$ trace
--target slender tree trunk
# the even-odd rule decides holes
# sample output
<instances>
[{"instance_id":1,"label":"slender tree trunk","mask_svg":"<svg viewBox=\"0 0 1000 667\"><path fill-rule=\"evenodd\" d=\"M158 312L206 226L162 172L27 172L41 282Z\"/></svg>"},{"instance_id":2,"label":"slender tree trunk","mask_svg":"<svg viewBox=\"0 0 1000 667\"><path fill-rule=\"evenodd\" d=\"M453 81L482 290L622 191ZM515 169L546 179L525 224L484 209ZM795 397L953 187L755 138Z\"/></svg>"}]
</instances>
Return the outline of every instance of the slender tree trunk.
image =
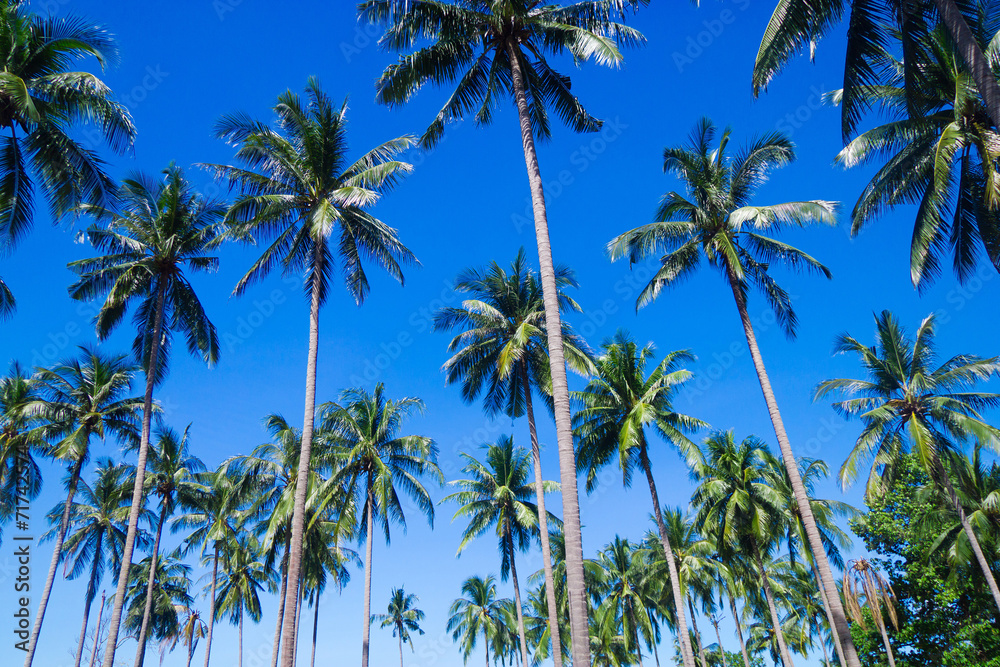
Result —
<instances>
[{"instance_id":1,"label":"slender tree trunk","mask_svg":"<svg viewBox=\"0 0 1000 667\"><path fill-rule=\"evenodd\" d=\"M300 575L305 515L305 508L314 424L319 327L320 288L323 271L323 259L322 244L316 242L311 292L309 346L307 365L304 418L293 508L288 564L288 585L285 596L285 607L294 609L299 597ZM294 620L286 614L281 641L281 667L293 667L296 641Z\"/></svg>"},{"instance_id":2,"label":"slender tree trunk","mask_svg":"<svg viewBox=\"0 0 1000 667\"><path fill-rule=\"evenodd\" d=\"M403 667L403 651L402 634L400 631L399 636L399 645L400 663L400 667Z\"/></svg>"},{"instance_id":3,"label":"slender tree trunk","mask_svg":"<svg viewBox=\"0 0 1000 667\"><path fill-rule=\"evenodd\" d=\"M98 572L103 542L103 529L99 529L91 565L91 570L87 593L85 599L85 607L79 644L74 661L74 667L80 667L82 658L93 597L90 593L92 588L96 595L96 587L99 579Z\"/></svg>"},{"instance_id":4,"label":"slender tree trunk","mask_svg":"<svg viewBox=\"0 0 1000 667\"><path fill-rule=\"evenodd\" d=\"M189 648L187 652L187 656L186 667L190 667L193 659L194 652L194 648L193 637L192 638L192 644Z\"/></svg>"},{"instance_id":5,"label":"slender tree trunk","mask_svg":"<svg viewBox=\"0 0 1000 667\"><path fill-rule=\"evenodd\" d=\"M879 623L880 633L885 647L888 660L888 667L895 667L894 655L884 623Z\"/></svg>"},{"instance_id":6,"label":"slender tree trunk","mask_svg":"<svg viewBox=\"0 0 1000 667\"><path fill-rule=\"evenodd\" d=\"M285 549L285 553L283 556L281 569L282 573L279 601L278 617L276 625L272 650L272 656L271 663L272 667L277 667L282 625L285 612L285 596L287 588L288 562L288 546L290 542L290 533L286 534Z\"/></svg>"},{"instance_id":7,"label":"slender tree trunk","mask_svg":"<svg viewBox=\"0 0 1000 667\"><path fill-rule=\"evenodd\" d=\"M370 610L373 543L374 522L373 518L374 500L374 494L371 477L369 473L367 480L366 545L365 576L365 589L364 593L362 643L362 667L367 667L368 663L371 618Z\"/></svg>"},{"instance_id":8,"label":"slender tree trunk","mask_svg":"<svg viewBox=\"0 0 1000 667\"><path fill-rule=\"evenodd\" d=\"M633 623L633 634L634 640L636 644L637 652L638 663L639 667L643 667L643 656L641 648L641 642L639 634L638 623Z\"/></svg>"},{"instance_id":9,"label":"slender tree trunk","mask_svg":"<svg viewBox=\"0 0 1000 667\"><path fill-rule=\"evenodd\" d=\"M204 667L209 667L211 649L215 619L216 593L219 555L219 545L216 541L213 560L213 569L211 586L208 625L206 637L206 646Z\"/></svg>"},{"instance_id":10,"label":"slender tree trunk","mask_svg":"<svg viewBox=\"0 0 1000 667\"><path fill-rule=\"evenodd\" d=\"M573 663L581 667L590 666L589 625L583 563L582 537L574 446L558 298L542 182L526 98L526 90L519 55L519 48L509 42L508 53L510 58L513 88L518 113L524 153L531 195L540 267L540 281L542 285L558 447L565 541L566 561Z\"/></svg>"},{"instance_id":11,"label":"slender tree trunk","mask_svg":"<svg viewBox=\"0 0 1000 667\"><path fill-rule=\"evenodd\" d=\"M737 610L734 598L730 592L728 595L731 609L736 627L742 656L744 663L744 667L751 667L750 659L747 652L742 630L741 622Z\"/></svg>"},{"instance_id":12,"label":"slender tree trunk","mask_svg":"<svg viewBox=\"0 0 1000 667\"><path fill-rule=\"evenodd\" d=\"M728 667L728 663L721 639L721 635L719 629L719 625L717 617L713 616L711 620L713 626L716 634L719 648L719 652L723 666L724 667Z\"/></svg>"},{"instance_id":13,"label":"slender tree trunk","mask_svg":"<svg viewBox=\"0 0 1000 667\"><path fill-rule=\"evenodd\" d=\"M157 559L159 552L163 526L166 518L166 512L161 501L160 516L158 520L147 586L143 617L139 637L134 667L143 667L147 641L148 628L151 616L154 588L157 566Z\"/></svg>"},{"instance_id":14,"label":"slender tree trunk","mask_svg":"<svg viewBox=\"0 0 1000 667\"><path fill-rule=\"evenodd\" d=\"M486 656L486 667L489 667L489 639L484 628L484 645Z\"/></svg>"},{"instance_id":15,"label":"slender tree trunk","mask_svg":"<svg viewBox=\"0 0 1000 667\"><path fill-rule=\"evenodd\" d=\"M297 660L297 653L299 646L299 629L300 625L302 608L304 597L301 594L295 608L294 625L296 642L293 651L293 666ZM302 585L300 581L300 591Z\"/></svg>"},{"instance_id":16,"label":"slender tree trunk","mask_svg":"<svg viewBox=\"0 0 1000 667\"><path fill-rule=\"evenodd\" d=\"M519 585L515 562L515 552L513 540L509 525L505 529L507 546L509 550L510 566L510 572L513 583L515 596L516 614L518 629L518 636L520 644L520 652L523 666L528 666L527 655L527 646L526 642L523 618L523 610Z\"/></svg>"},{"instance_id":17,"label":"slender tree trunk","mask_svg":"<svg viewBox=\"0 0 1000 667\"><path fill-rule=\"evenodd\" d=\"M775 635L784 667L794 667L783 633L779 616L778 615L772 588L761 557L758 551L755 555L762 584L764 590Z\"/></svg>"},{"instance_id":18,"label":"slender tree trunk","mask_svg":"<svg viewBox=\"0 0 1000 667\"><path fill-rule=\"evenodd\" d=\"M846 662L836 625L833 621L829 598L822 583L822 579L816 567L815 559L810 559L806 556L809 561L820 592L834 644L841 664L845 666Z\"/></svg>"},{"instance_id":19,"label":"slender tree trunk","mask_svg":"<svg viewBox=\"0 0 1000 667\"><path fill-rule=\"evenodd\" d=\"M56 536L53 554L50 563L45 585L43 589L32 632L25 661L25 667L31 667L44 617L61 556L61 552L64 540L69 527L73 501L82 470L84 460L82 454L73 464L59 530Z\"/></svg>"},{"instance_id":20,"label":"slender tree trunk","mask_svg":"<svg viewBox=\"0 0 1000 667\"><path fill-rule=\"evenodd\" d=\"M534 469L536 501L539 513L539 527L546 591L546 599L552 648L553 667L562 667L562 650L558 622L558 609L555 596L555 588L545 502L540 457L540 449L537 435L530 384L526 369L522 368L522 383L525 396L526 413L528 421Z\"/></svg>"},{"instance_id":21,"label":"slender tree trunk","mask_svg":"<svg viewBox=\"0 0 1000 667\"><path fill-rule=\"evenodd\" d=\"M832 667L832 666L829 660L829 657L825 641L823 641L821 636L820 644L822 649L824 661L824 667Z\"/></svg>"},{"instance_id":22,"label":"slender tree trunk","mask_svg":"<svg viewBox=\"0 0 1000 667\"><path fill-rule=\"evenodd\" d=\"M104 605L106 600L106 593L102 590L102 598L99 610L97 626L95 631L92 650L89 665L89 667L94 667L96 662L96 658L98 651L98 647L102 623L102 617L104 609Z\"/></svg>"},{"instance_id":23,"label":"slender tree trunk","mask_svg":"<svg viewBox=\"0 0 1000 667\"><path fill-rule=\"evenodd\" d=\"M694 633L697 644L699 656L702 667L708 667L703 643L701 635L697 625L696 614L690 597L688 597L688 605L691 616Z\"/></svg>"},{"instance_id":24,"label":"slender tree trunk","mask_svg":"<svg viewBox=\"0 0 1000 667\"><path fill-rule=\"evenodd\" d=\"M833 573L818 530L808 494L802 482L797 462L784 427L783 421L756 339L751 320L748 314L744 297L733 269L727 265L726 270L729 283L734 296L748 345L769 414L781 451L808 540L808 544L820 573L822 586L825 590L830 604L829 615L842 643L843 654L846 661L845 667L862 667L852 639L842 601L834 580Z\"/></svg>"},{"instance_id":25,"label":"slender tree trunk","mask_svg":"<svg viewBox=\"0 0 1000 667\"><path fill-rule=\"evenodd\" d=\"M954 0L934 0L937 9L953 40L972 74L991 120L996 127L1000 127L1000 87L990 67L989 62Z\"/></svg>"},{"instance_id":26,"label":"slender tree trunk","mask_svg":"<svg viewBox=\"0 0 1000 667\"><path fill-rule=\"evenodd\" d=\"M310 667L315 667L315 663L318 632L318 617L320 597L318 589L315 593L314 604L314 621L312 641L312 649L311 654Z\"/></svg>"},{"instance_id":27,"label":"slender tree trunk","mask_svg":"<svg viewBox=\"0 0 1000 667\"><path fill-rule=\"evenodd\" d=\"M238 667L243 667L243 631L244 627L243 622L243 614L241 609L239 614L238 625Z\"/></svg>"},{"instance_id":28,"label":"slender tree trunk","mask_svg":"<svg viewBox=\"0 0 1000 667\"><path fill-rule=\"evenodd\" d=\"M158 282L158 290L148 367L144 369L146 374L146 384L143 408L143 423L136 465L135 477L127 530L110 622L106 648L103 660L103 667L114 667L114 662L129 575L138 527L139 516L144 504L144 488L145 474L151 431L152 405L154 384L161 343L166 284L162 277Z\"/></svg>"},{"instance_id":29,"label":"slender tree trunk","mask_svg":"<svg viewBox=\"0 0 1000 667\"><path fill-rule=\"evenodd\" d=\"M660 540L664 550L670 575L670 581L677 619L678 637L684 667L696 667L693 650L692 650L685 611L685 598L681 591L679 574L675 557L670 544L666 527L663 518L655 483L646 450L645 441L643 436L640 452L640 463L647 479L653 506L653 512L657 524Z\"/></svg>"}]
</instances>

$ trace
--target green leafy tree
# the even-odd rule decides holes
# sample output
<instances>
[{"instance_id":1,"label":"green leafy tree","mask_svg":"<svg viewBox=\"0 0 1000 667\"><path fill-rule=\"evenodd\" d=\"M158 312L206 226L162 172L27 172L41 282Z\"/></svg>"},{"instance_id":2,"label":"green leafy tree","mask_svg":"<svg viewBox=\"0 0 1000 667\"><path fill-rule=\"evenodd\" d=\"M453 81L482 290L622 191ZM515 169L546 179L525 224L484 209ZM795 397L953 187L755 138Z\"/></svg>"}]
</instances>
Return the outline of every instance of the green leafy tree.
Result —
<instances>
[{"instance_id":1,"label":"green leafy tree","mask_svg":"<svg viewBox=\"0 0 1000 667\"><path fill-rule=\"evenodd\" d=\"M41 491L42 479L36 456L44 454L46 444L35 426L35 420L26 408L37 399L36 386L28 373L17 361L12 361L6 375L0 377L0 545L2 545L3 527L15 517L20 498L29 501L34 500Z\"/></svg>"},{"instance_id":2,"label":"green leafy tree","mask_svg":"<svg viewBox=\"0 0 1000 667\"><path fill-rule=\"evenodd\" d=\"M238 626L238 658L237 667L242 667L243 663L244 618L248 617L256 624L262 619L260 595L265 589L273 593L277 588L275 572L260 559L260 545L251 535L244 537L238 536L227 541L223 547L223 572L214 604L215 620L226 617L234 624Z\"/></svg>"},{"instance_id":3,"label":"green leafy tree","mask_svg":"<svg viewBox=\"0 0 1000 667\"><path fill-rule=\"evenodd\" d=\"M409 632L417 632L423 636L424 632L419 626L419 622L423 620L425 615L423 611L414 607L418 600L416 595L406 593L402 587L392 589L386 614L376 614L371 616L371 623L379 622L381 628L392 627L394 637L398 638L400 657L400 666L403 667L403 645L408 642L413 650L412 638Z\"/></svg>"},{"instance_id":4,"label":"green leafy tree","mask_svg":"<svg viewBox=\"0 0 1000 667\"><path fill-rule=\"evenodd\" d=\"M160 641L175 634L180 631L180 617L177 609L189 606L193 602L190 592L190 566L182 562L178 551L170 554L162 554L156 558L161 561L155 565L154 592L152 609L148 629L151 636ZM126 613L122 623L128 636L137 639L145 616L147 584L150 570L154 568L152 556L148 556L138 563L133 564L127 595Z\"/></svg>"},{"instance_id":5,"label":"green leafy tree","mask_svg":"<svg viewBox=\"0 0 1000 667\"><path fill-rule=\"evenodd\" d=\"M469 656L476 647L481 634L483 641L486 667L490 665L490 647L503 626L505 613L503 606L504 601L497 598L496 581L494 576L490 575L486 577L474 576L465 580L462 585L462 593L466 596L454 600L449 609L449 617L447 631L452 633L453 640L460 643L463 656L463 663L467 663Z\"/></svg>"},{"instance_id":6,"label":"green leafy tree","mask_svg":"<svg viewBox=\"0 0 1000 667\"><path fill-rule=\"evenodd\" d=\"M207 626L202 619L199 611L190 607L184 607L181 611L184 615L181 621L180 627L176 633L166 639L162 649L168 653L174 650L179 643L185 649L186 667L190 667L198 641L206 636Z\"/></svg>"},{"instance_id":7,"label":"green leafy tree","mask_svg":"<svg viewBox=\"0 0 1000 667\"><path fill-rule=\"evenodd\" d=\"M623 650L629 654L635 654L638 664L642 663L642 642L651 648L656 641L657 630L651 610L657 608L659 595L653 590L663 587L651 585L654 573L642 550L625 539L617 537L598 555L598 562L602 569L600 595L604 598L594 615L599 629L598 636L610 638L621 636Z\"/></svg>"}]
</instances>

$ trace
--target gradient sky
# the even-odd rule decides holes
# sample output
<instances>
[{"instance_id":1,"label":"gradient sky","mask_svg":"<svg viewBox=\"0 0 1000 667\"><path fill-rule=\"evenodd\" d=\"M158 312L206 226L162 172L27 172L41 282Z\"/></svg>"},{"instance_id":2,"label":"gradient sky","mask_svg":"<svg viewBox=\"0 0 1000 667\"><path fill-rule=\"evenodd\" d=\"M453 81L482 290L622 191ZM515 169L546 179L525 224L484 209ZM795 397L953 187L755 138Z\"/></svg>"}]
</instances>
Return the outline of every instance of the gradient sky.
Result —
<instances>
[{"instance_id":1,"label":"gradient sky","mask_svg":"<svg viewBox=\"0 0 1000 667\"><path fill-rule=\"evenodd\" d=\"M633 20L649 44L629 53L619 71L555 59L591 113L608 121L599 135L576 135L560 126L539 150L555 259L576 269L581 287L574 295L586 311L569 319L595 348L621 326L664 351L689 347L698 357L693 380L676 407L717 427L775 442L730 292L716 273L706 269L638 314L633 300L649 267L609 263L602 248L613 235L650 220L660 195L677 184L662 174L662 147L681 143L701 115L733 128L737 144L776 129L791 134L799 160L776 173L757 198L762 204L806 198L842 201L849 211L873 170L844 171L831 163L841 144L838 110L820 105L820 93L839 87L844 46L838 35L821 43L814 66L799 58L758 101L750 95L750 67L774 0L726 0L701 4L655 2ZM378 49L376 29L357 23L353 2L329 2L226 0L111 5L93 0L50 0L33 4L42 11L82 14L105 24L118 36L122 62L103 76L132 111L139 135L132 155L109 158L116 178L138 169L154 175L174 160L209 194L223 194L194 163L231 161L233 150L212 138L212 124L222 113L241 110L268 121L274 100L285 89L300 91L311 74L337 99L349 96L352 154L402 134L423 132L448 92L428 87L401 111L375 104L373 81L395 56ZM410 152L416 171L374 209L378 217L395 227L422 264L407 270L405 288L373 271L373 293L360 310L338 284L321 316L318 399L334 401L344 387L384 382L391 396L420 396L428 409L405 428L436 439L447 479L460 477L460 455L508 432L527 446L527 424L486 420L478 406L466 406L440 373L449 336L430 332L429 314L457 300L450 283L463 267L509 262L522 245L535 257L527 184L515 113L510 107L485 129L468 122L451 125L433 153ZM750 300L750 311L795 451L840 466L859 430L810 397L818 381L857 373L854 359L830 356L833 336L845 330L869 342L874 332L873 313L889 307L912 329L930 312L939 312L941 353L996 354L998 279L987 269L963 289L949 273L919 297L909 283L908 250L913 211L907 208L881 220L855 239L845 225L783 235L830 266L834 280L774 272L794 297L801 325L795 342L784 338L760 299ZM211 467L266 440L260 420L275 411L301 426L309 306L297 284L275 275L236 300L228 295L257 253L254 248L224 247L219 273L193 279L223 342L221 362L210 370L175 346L170 378L157 392L168 422L179 429L191 424L191 447ZM467 576L499 572L495 541L487 535L455 559L463 523L449 523L454 507L440 506L432 531L420 516L410 514L408 532L395 526L391 545L375 544L372 612L383 612L391 588L404 585L428 615L407 666L458 667L463 660L445 630L447 608ZM0 324L0 360L46 365L73 354L77 345L94 342L91 307L66 296L73 277L65 264L89 254L64 223L54 227L40 210L34 230L12 256L0 259L0 272L20 301L15 318ZM585 550L590 557L617 534L636 540L649 528L649 496L641 486L626 491L610 469L593 495L581 498ZM363 572L356 568L344 592L326 594L320 606L319 664L356 661L361 644ZM84 582L57 579L36 665L70 665L83 606ZM687 506L693 486L677 454L656 441L652 460L663 503ZM18 664L10 640L12 542L0 546L1 616L0 664ZM245 652L269 657L276 605L268 598L260 626L248 625ZM62 496L59 468L45 464L45 490L31 509L37 531L43 514ZM214 665L235 664L236 630L224 621L215 632ZM372 629L372 665L393 664L399 657L389 630ZM101 346L108 352L126 351L134 333L126 326ZM859 504L860 494L827 481L819 493ZM43 544L31 564L40 589L51 551ZM554 447L543 448L544 477L559 479ZM523 575L541 568L539 555L525 554L518 568ZM301 650L307 655L312 616L306 611ZM554 446L554 428L543 419L541 441ZM95 456L120 454L113 443L95 445ZM728 621L722 638L729 650L739 650ZM180 649L163 661L167 666L184 665ZM119 654L130 665L135 648L130 641ZM198 591L208 580L197 566Z\"/></svg>"}]
</instances>

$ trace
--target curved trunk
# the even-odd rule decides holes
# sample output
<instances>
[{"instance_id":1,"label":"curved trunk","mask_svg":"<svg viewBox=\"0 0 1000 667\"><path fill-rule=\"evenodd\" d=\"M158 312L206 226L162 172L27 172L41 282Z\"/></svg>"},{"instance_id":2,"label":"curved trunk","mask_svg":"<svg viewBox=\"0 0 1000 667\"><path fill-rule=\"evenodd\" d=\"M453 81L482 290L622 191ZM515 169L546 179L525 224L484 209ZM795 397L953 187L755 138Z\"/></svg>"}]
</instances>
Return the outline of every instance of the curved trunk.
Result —
<instances>
[{"instance_id":1,"label":"curved trunk","mask_svg":"<svg viewBox=\"0 0 1000 667\"><path fill-rule=\"evenodd\" d=\"M546 600L552 649L553 667L562 667L562 650L558 622L558 609L555 596L555 590L546 510L545 505L539 446L534 416L530 382L526 370L522 375L522 384L525 395L526 416L528 420L534 470L534 481L539 518L539 527L546 591Z\"/></svg>"},{"instance_id":2,"label":"curved trunk","mask_svg":"<svg viewBox=\"0 0 1000 667\"><path fill-rule=\"evenodd\" d=\"M311 654L310 667L315 667L316 650L318 633L318 615L320 596L318 589L315 594L314 603L314 622L312 640L312 649Z\"/></svg>"},{"instance_id":3,"label":"curved trunk","mask_svg":"<svg viewBox=\"0 0 1000 667\"><path fill-rule=\"evenodd\" d=\"M30 667L33 660L39 636L61 555L62 548L69 525L73 500L80 477L83 464L83 456L73 463L66 499L59 529L56 536L53 554L38 608L25 661L25 667Z\"/></svg>"},{"instance_id":4,"label":"curved trunk","mask_svg":"<svg viewBox=\"0 0 1000 667\"><path fill-rule=\"evenodd\" d=\"M811 551L815 560L829 603L828 616L836 628L847 667L862 667L851 636L841 597L834 580L833 573L818 530L808 494L802 482L797 463L784 427L783 420L774 395L756 339L752 323L747 311L746 302L739 286L739 282L731 267L727 265L726 270L728 281L734 296L750 352L769 414L787 471Z\"/></svg>"},{"instance_id":5,"label":"curved trunk","mask_svg":"<svg viewBox=\"0 0 1000 667\"><path fill-rule=\"evenodd\" d=\"M717 617L713 616L712 620L712 624L714 628L717 637L717 641L719 649L719 655L720 655L723 667L728 667L728 663L726 655L721 640L721 635L719 629L719 625Z\"/></svg>"},{"instance_id":6,"label":"curved trunk","mask_svg":"<svg viewBox=\"0 0 1000 667\"><path fill-rule=\"evenodd\" d=\"M98 572L103 541L103 528L97 532L97 542L95 547L91 566L91 570L87 594L85 600L85 607L78 648L74 660L74 667L80 667L82 658L91 607L99 578ZM92 590L94 595L90 595Z\"/></svg>"},{"instance_id":7,"label":"curved trunk","mask_svg":"<svg viewBox=\"0 0 1000 667\"><path fill-rule=\"evenodd\" d=\"M94 635L93 644L89 665L89 667L94 667L98 650L98 644L100 639L100 635L102 623L102 617L106 598L106 594L103 590L101 604L99 608L98 620Z\"/></svg>"},{"instance_id":8,"label":"curved trunk","mask_svg":"<svg viewBox=\"0 0 1000 667\"><path fill-rule=\"evenodd\" d=\"M731 612L732 612L737 631L741 652L745 667L751 667L750 661L743 636L741 622L737 610L734 597L732 595L727 586L727 591L730 603Z\"/></svg>"},{"instance_id":9,"label":"curved trunk","mask_svg":"<svg viewBox=\"0 0 1000 667\"><path fill-rule=\"evenodd\" d=\"M138 644L134 667L143 667L147 641L148 628L151 616L155 580L157 568L157 558L161 541L162 531L166 516L166 512L161 502L161 510L156 532L147 586L143 617L140 632L138 639Z\"/></svg>"},{"instance_id":10,"label":"curved trunk","mask_svg":"<svg viewBox=\"0 0 1000 667\"><path fill-rule=\"evenodd\" d=\"M685 598L681 591L679 574L676 561L670 544L666 527L663 518L654 479L651 470L644 439L640 451L640 464L646 476L653 506L653 511L668 567L672 592L677 619L677 634L681 649L682 663L684 667L696 667L693 651L691 646L685 610Z\"/></svg>"},{"instance_id":11,"label":"curved trunk","mask_svg":"<svg viewBox=\"0 0 1000 667\"><path fill-rule=\"evenodd\" d=\"M692 623L699 656L702 667L708 667L703 642L697 624L696 615L691 598L688 596L688 605L691 616Z\"/></svg>"},{"instance_id":12,"label":"curved trunk","mask_svg":"<svg viewBox=\"0 0 1000 667\"><path fill-rule=\"evenodd\" d=\"M764 566L763 561L758 551L755 555L765 594L771 619L772 625L782 661L785 667L794 667L781 627L780 619L778 615L771 585Z\"/></svg>"},{"instance_id":13,"label":"curved trunk","mask_svg":"<svg viewBox=\"0 0 1000 667\"><path fill-rule=\"evenodd\" d=\"M323 263L322 244L316 243L311 291L309 344L307 364L304 418L293 508L288 556L288 583L284 603L286 609L295 609L299 595L300 577L306 498L314 424L319 325L320 288ZM285 614L281 642L281 667L293 667L296 644L296 627L291 615Z\"/></svg>"},{"instance_id":14,"label":"curved trunk","mask_svg":"<svg viewBox=\"0 0 1000 667\"><path fill-rule=\"evenodd\" d=\"M569 395L556 281L549 237L543 186L532 131L518 49L512 43L507 46L510 60L514 96L517 108L531 196L539 259L539 277L542 285L559 458L564 530L573 663L580 666L591 665L587 601L584 574L581 524L577 484L577 474L570 413Z\"/></svg>"},{"instance_id":15,"label":"curved trunk","mask_svg":"<svg viewBox=\"0 0 1000 667\"><path fill-rule=\"evenodd\" d=\"M285 612L285 597L287 589L288 573L288 548L290 541L290 533L287 533L285 543L285 552L282 559L282 565L281 586L279 596L279 603L278 616L273 641L271 663L272 667L277 667L280 643L282 625Z\"/></svg>"},{"instance_id":16,"label":"curved trunk","mask_svg":"<svg viewBox=\"0 0 1000 667\"><path fill-rule=\"evenodd\" d=\"M362 667L367 667L368 663L371 618L370 613L371 587L371 579L374 525L373 516L374 495L371 477L369 473L367 481L366 544L365 577L365 583L363 613L362 652Z\"/></svg>"},{"instance_id":17,"label":"curved trunk","mask_svg":"<svg viewBox=\"0 0 1000 667\"><path fill-rule=\"evenodd\" d=\"M129 575L138 527L139 516L144 504L144 488L145 472L151 432L152 402L155 379L155 369L158 364L164 312L165 292L165 282L160 279L158 290L148 367L144 369L146 374L146 384L143 407L143 423L136 465L134 484L125 543L123 550L107 640L107 645L103 660L103 667L114 667L114 662Z\"/></svg>"},{"instance_id":18,"label":"curved trunk","mask_svg":"<svg viewBox=\"0 0 1000 667\"><path fill-rule=\"evenodd\" d=\"M934 0L943 23L945 24L973 77L991 120L996 127L1000 127L1000 87L990 67L989 62L954 0Z\"/></svg>"},{"instance_id":19,"label":"curved trunk","mask_svg":"<svg viewBox=\"0 0 1000 667\"><path fill-rule=\"evenodd\" d=\"M208 627L206 637L206 646L204 667L209 667L210 656L213 634L215 618L216 592L219 555L219 546L216 542L213 560L213 569L211 585Z\"/></svg>"},{"instance_id":20,"label":"curved trunk","mask_svg":"<svg viewBox=\"0 0 1000 667\"><path fill-rule=\"evenodd\" d=\"M526 642L523 618L523 609L515 561L515 551L510 529L508 524L506 529L510 563L510 572L513 583L515 596L516 614L522 664L526 667L529 665L527 658L527 646Z\"/></svg>"}]
</instances>

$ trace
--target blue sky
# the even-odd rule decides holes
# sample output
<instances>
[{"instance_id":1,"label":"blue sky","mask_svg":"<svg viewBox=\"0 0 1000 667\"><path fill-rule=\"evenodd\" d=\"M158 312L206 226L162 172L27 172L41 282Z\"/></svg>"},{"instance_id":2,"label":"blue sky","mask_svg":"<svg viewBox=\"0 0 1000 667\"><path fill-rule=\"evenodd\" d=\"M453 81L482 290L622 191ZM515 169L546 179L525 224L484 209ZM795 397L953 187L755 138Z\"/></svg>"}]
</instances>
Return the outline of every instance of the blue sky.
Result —
<instances>
[{"instance_id":1,"label":"blue sky","mask_svg":"<svg viewBox=\"0 0 1000 667\"><path fill-rule=\"evenodd\" d=\"M717 427L774 440L732 298L716 273L706 270L637 314L633 306L645 267L609 263L602 249L611 236L650 220L659 197L677 184L662 174L662 147L682 142L701 115L733 128L737 143L776 129L791 134L800 159L775 174L757 198L762 204L798 199L837 200L850 209L872 170L843 171L831 163L841 145L838 110L820 105L820 93L839 87L844 42L836 36L821 43L815 65L798 59L758 101L750 96L750 71L760 36L773 7L772 0L725 0L694 5L658 2L634 18L649 44L628 54L617 71L556 59L590 112L608 121L599 135L576 135L560 126L539 150L555 259L576 269L582 288L574 295L586 311L570 319L595 347L621 326L664 351L689 348L697 355L696 376L676 407ZM109 158L116 178L136 169L155 174L173 160L209 193L223 194L193 163L231 161L232 149L212 138L212 125L222 113L241 110L266 120L276 96L316 75L334 98L349 96L350 137L355 154L398 135L423 132L447 93L428 87L403 110L388 110L374 102L374 79L395 56L378 49L376 29L357 23L353 3L241 0L129 4L127 12L93 0L51 0L34 4L43 11L79 13L106 24L118 37L123 59L104 79L129 105L139 132L133 155ZM435 309L458 302L450 283L464 267L511 261L520 246L535 254L523 158L514 111L506 108L487 129L468 122L451 125L438 149L408 155L416 171L374 209L378 217L395 227L422 264L407 271L405 288L374 272L372 295L360 310L339 288L321 315L318 399L333 401L344 387L383 381L392 396L421 396L428 409L406 427L437 440L446 477L458 478L461 453L508 432L527 446L527 424L485 419L477 406L465 406L440 371L449 337L429 331L428 317ZM845 226L788 233L782 238L811 252L831 268L834 280L775 273L794 297L800 323L797 341L784 338L758 298L749 307L795 450L839 467L859 430L810 397L819 380L856 374L855 360L831 355L833 336L846 330L866 341L874 335L873 313L890 307L911 329L933 310L939 312L941 352L996 353L998 279L987 269L963 289L949 273L921 297L910 287L907 260L913 210L899 210L852 239ZM255 256L255 248L225 247L219 273L193 279L224 344L221 362L210 370L175 348L170 377L157 394L171 426L191 426L192 448L211 467L266 440L260 420L273 411L301 424L308 309L297 282L274 276L235 300L231 288ZM0 326L0 359L47 365L94 341L91 306L70 300L68 262L88 254L64 223L54 227L41 210L32 234L11 257L0 258L0 273L19 299L17 315ZM432 532L420 516L411 515L407 532L394 527L392 545L375 544L372 611L382 611L395 585L418 595L428 618L406 665L458 667L462 658L444 631L447 608L467 576L499 571L494 539L486 537L455 559L462 523L450 524L453 507L441 506ZM649 498L641 487L622 490L620 477L609 470L594 495L581 498L586 553L591 556L617 534L639 540L648 527ZM342 595L327 593L320 607L319 656L354 661L360 649L363 573L357 569ZM38 665L70 665L82 611L83 583L58 579L41 641ZM663 503L686 506L693 487L678 455L658 441L653 464ZM275 605L269 599L261 626L248 628L246 652L269 656ZM33 507L35 526L61 495L59 469L46 464L46 488ZM215 664L234 664L236 629L222 622L212 645ZM390 632L372 629L372 665L398 660ZM125 328L101 345L108 351L127 351L133 332ZM860 503L858 489L843 493L832 480L819 488L822 495ZM50 553L43 546L33 560L35 582L41 586ZM542 451L545 478L559 479L553 445ZM11 543L0 550L0 578L10 587ZM0 662L11 664L20 659L7 638L0 642ZM524 574L540 568L540 558L530 553L517 568ZM554 428L541 424L541 441L554 444ZM114 443L96 446L96 455L117 454ZM9 619L12 597L5 592L0 615ZM184 664L180 651L166 657L165 666ZM311 632L311 612L303 626L303 652ZM730 631L722 637L731 651L738 647ZM129 662L135 649L128 643L120 655Z\"/></svg>"}]
</instances>

